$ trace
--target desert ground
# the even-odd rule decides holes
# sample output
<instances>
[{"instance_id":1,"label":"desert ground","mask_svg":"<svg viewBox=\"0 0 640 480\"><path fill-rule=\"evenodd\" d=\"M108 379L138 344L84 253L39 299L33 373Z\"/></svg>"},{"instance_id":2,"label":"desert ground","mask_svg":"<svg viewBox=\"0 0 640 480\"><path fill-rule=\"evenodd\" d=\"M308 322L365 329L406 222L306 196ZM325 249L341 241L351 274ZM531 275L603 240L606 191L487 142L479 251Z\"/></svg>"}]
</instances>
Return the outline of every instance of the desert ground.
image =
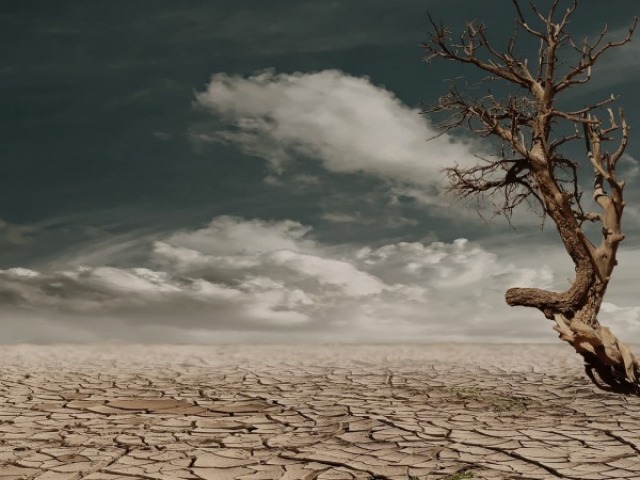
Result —
<instances>
[{"instance_id":1,"label":"desert ground","mask_svg":"<svg viewBox=\"0 0 640 480\"><path fill-rule=\"evenodd\" d=\"M585 377L580 360L567 345L450 345L194 346L4 346L0 348L2 403L0 409L0 479L78 480L189 479L219 480L466 479L640 479L640 399L596 390Z\"/></svg>"}]
</instances>

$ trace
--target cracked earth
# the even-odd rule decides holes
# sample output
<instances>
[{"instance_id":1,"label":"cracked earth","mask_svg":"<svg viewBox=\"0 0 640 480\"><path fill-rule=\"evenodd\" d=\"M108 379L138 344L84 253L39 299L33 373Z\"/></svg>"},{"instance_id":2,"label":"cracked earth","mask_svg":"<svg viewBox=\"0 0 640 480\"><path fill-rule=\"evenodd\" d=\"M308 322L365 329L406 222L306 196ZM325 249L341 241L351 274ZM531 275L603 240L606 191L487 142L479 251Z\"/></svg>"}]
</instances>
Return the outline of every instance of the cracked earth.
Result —
<instances>
[{"instance_id":1,"label":"cracked earth","mask_svg":"<svg viewBox=\"0 0 640 480\"><path fill-rule=\"evenodd\" d=\"M462 479L640 479L640 399L598 391L586 380L578 357L565 345L434 345L420 346L5 346L0 349L0 388L3 399L0 409L0 480L88 480L223 480Z\"/></svg>"}]
</instances>

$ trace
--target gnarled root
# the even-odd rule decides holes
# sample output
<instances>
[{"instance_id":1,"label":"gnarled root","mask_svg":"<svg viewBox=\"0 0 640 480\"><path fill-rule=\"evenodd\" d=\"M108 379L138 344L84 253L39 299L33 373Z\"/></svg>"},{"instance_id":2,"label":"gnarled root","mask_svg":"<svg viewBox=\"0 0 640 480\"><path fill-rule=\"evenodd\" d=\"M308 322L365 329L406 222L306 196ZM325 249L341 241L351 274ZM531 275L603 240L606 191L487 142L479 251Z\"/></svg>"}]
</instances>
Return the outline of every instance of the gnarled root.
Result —
<instances>
[{"instance_id":1,"label":"gnarled root","mask_svg":"<svg viewBox=\"0 0 640 480\"><path fill-rule=\"evenodd\" d=\"M554 328L559 334L560 339L564 340L571 344L578 353L582 355L585 361L585 371L594 384L602 389L623 393L640 395L640 366L635 358L628 348L613 335L609 329L598 324L592 327L583 322L577 317L570 320L561 314L554 314L556 324ZM594 370L599 378L594 375Z\"/></svg>"}]
</instances>

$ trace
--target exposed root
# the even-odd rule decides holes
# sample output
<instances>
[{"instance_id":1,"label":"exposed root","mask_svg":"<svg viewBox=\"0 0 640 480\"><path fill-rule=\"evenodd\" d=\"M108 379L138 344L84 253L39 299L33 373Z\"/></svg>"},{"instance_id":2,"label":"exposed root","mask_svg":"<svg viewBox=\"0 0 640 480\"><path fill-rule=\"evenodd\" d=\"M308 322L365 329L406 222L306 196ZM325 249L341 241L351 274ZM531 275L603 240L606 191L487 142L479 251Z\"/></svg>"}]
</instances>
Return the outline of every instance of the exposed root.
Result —
<instances>
[{"instance_id":1,"label":"exposed root","mask_svg":"<svg viewBox=\"0 0 640 480\"><path fill-rule=\"evenodd\" d=\"M570 320L561 314L555 314L554 319L557 324L553 327L559 334L560 339L567 341L585 359L585 370L587 375L596 386L602 389L619 393L640 395L640 365L628 348L614 336L608 328L597 324L593 327L583 322L577 317Z\"/></svg>"},{"instance_id":2,"label":"exposed root","mask_svg":"<svg viewBox=\"0 0 640 480\"><path fill-rule=\"evenodd\" d=\"M636 383L631 383L625 379L618 377L615 371L609 367L604 367L601 365L595 366L591 364L585 359L585 372L594 385L602 390L629 395L640 395L640 386ZM594 369L598 376L597 378L594 374Z\"/></svg>"}]
</instances>

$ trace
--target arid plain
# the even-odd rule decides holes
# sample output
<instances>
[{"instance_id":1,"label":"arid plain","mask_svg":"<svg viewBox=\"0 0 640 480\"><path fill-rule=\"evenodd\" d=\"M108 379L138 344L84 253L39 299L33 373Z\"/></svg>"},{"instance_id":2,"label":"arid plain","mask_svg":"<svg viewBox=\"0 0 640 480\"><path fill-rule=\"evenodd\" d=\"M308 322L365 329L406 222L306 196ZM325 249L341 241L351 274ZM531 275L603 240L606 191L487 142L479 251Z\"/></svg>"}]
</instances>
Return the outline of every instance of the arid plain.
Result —
<instances>
[{"instance_id":1,"label":"arid plain","mask_svg":"<svg viewBox=\"0 0 640 480\"><path fill-rule=\"evenodd\" d=\"M0 479L79 480L186 479L222 480L473 479L640 479L640 398L622 396L598 390L585 378L580 360L566 345L449 345L197 346L5 346L0 349L2 403L0 407Z\"/></svg>"}]
</instances>

